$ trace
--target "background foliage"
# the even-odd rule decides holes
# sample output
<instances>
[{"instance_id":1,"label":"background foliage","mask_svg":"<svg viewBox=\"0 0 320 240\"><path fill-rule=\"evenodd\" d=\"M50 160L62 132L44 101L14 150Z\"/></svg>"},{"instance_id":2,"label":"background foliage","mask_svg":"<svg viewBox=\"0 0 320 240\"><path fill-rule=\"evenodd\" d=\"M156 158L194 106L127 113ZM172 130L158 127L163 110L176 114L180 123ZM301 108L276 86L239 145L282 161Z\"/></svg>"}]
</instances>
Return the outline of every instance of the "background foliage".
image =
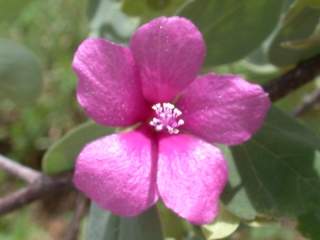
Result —
<instances>
[{"instance_id":1,"label":"background foliage","mask_svg":"<svg viewBox=\"0 0 320 240\"><path fill-rule=\"evenodd\" d=\"M292 68L299 62L320 53L320 0L312 0L130 0L0 0L0 152L36 169L41 169L48 174L55 174L72 169L75 157L83 145L91 140L114 131L86 121L86 117L76 103L74 95L76 80L70 66L74 52L79 43L88 36L102 37L125 44L137 27L155 17L163 15L180 15L191 19L199 28L204 35L208 50L204 71L229 72L243 75L250 81L262 84ZM292 113L310 93L320 88L320 82L317 80L275 103L264 126L254 138L245 144L231 148L222 147L229 161L230 180L222 199L222 212L215 223L199 228L178 218L160 204L139 217L129 220L100 211L95 205L91 206L89 217L84 222L82 239L152 239L164 239L215 239L225 237L232 239L303 239L302 234L305 238L319 239L320 207L320 123L320 106L316 105L298 119L292 117ZM48 199L19 213L0 218L0 239L61 239L70 214L67 210L74 204L74 197L71 193L58 199ZM20 182L0 173L0 193L4 194L21 186Z\"/></svg>"}]
</instances>

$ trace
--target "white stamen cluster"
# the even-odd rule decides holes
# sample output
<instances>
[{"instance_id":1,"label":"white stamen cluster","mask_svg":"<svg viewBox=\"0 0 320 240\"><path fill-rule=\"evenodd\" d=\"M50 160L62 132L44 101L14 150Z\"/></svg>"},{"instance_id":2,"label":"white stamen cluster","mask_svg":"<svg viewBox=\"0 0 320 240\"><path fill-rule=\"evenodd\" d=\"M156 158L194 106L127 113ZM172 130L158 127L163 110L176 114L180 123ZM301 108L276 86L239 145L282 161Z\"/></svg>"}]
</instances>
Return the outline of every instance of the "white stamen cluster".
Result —
<instances>
[{"instance_id":1,"label":"white stamen cluster","mask_svg":"<svg viewBox=\"0 0 320 240\"><path fill-rule=\"evenodd\" d=\"M160 131L167 130L169 134L176 134L180 133L178 128L184 124L184 120L178 117L182 116L182 112L172 104L170 103L158 103L154 105L153 104L152 108L155 112L155 116L149 123L150 125L154 127L156 131Z\"/></svg>"}]
</instances>

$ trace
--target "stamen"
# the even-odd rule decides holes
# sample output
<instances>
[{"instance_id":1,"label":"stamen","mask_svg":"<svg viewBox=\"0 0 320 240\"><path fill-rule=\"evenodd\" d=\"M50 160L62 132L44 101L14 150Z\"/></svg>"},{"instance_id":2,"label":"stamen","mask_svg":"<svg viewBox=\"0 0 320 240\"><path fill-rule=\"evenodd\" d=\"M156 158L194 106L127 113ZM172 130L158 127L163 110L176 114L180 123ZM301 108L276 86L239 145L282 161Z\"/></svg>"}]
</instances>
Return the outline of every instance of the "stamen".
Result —
<instances>
[{"instance_id":1,"label":"stamen","mask_svg":"<svg viewBox=\"0 0 320 240\"><path fill-rule=\"evenodd\" d=\"M154 105L153 104L152 108L155 112L155 116L149 123L150 125L154 127L156 131L161 131L166 130L170 134L177 134L180 132L178 128L184 124L184 120L179 117L182 115L182 112L172 104L170 103L158 103Z\"/></svg>"}]
</instances>

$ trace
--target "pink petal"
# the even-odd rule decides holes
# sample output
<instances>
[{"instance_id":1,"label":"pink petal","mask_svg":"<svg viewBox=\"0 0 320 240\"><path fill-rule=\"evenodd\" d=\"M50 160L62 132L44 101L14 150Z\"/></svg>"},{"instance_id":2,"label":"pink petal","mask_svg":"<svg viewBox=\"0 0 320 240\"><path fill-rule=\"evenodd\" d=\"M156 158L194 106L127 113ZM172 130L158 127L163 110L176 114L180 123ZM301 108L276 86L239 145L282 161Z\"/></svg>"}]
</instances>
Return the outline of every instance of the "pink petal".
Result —
<instances>
[{"instance_id":1,"label":"pink petal","mask_svg":"<svg viewBox=\"0 0 320 240\"><path fill-rule=\"evenodd\" d=\"M141 131L135 131L124 133L111 135L97 140L87 145L82 151L77 159L74 178L74 185L87 196L101 207L118 215L127 216L133 216L142 212L154 204L158 198L156 187L156 153L153 142L147 134Z\"/></svg>"},{"instance_id":2,"label":"pink petal","mask_svg":"<svg viewBox=\"0 0 320 240\"><path fill-rule=\"evenodd\" d=\"M196 75L200 68L204 59L205 51L205 44L201 34L197 28L187 19L180 17L160 17L140 27L131 39L130 45L135 59L140 71L140 76L142 83L143 94L150 102L164 102L172 100L178 92L185 88L191 81L195 79Z\"/></svg>"},{"instance_id":3,"label":"pink petal","mask_svg":"<svg viewBox=\"0 0 320 240\"><path fill-rule=\"evenodd\" d=\"M227 181L227 165L219 149L212 145L200 139L187 135L179 134L181 135L172 135L168 137L161 138L159 142L159 157L157 181L159 193L163 200L165 205L182 217L196 224L203 224L211 222L217 216L219 209L219 197Z\"/></svg>"},{"instance_id":4,"label":"pink petal","mask_svg":"<svg viewBox=\"0 0 320 240\"><path fill-rule=\"evenodd\" d=\"M133 124L144 117L146 107L141 92L141 87L137 78L137 73L133 58L129 49L102 39L87 39L79 47L75 54L73 62L73 68L78 77L77 98L81 106L85 109L86 113L98 123L105 125L118 126L125 126Z\"/></svg>"},{"instance_id":5,"label":"pink petal","mask_svg":"<svg viewBox=\"0 0 320 240\"><path fill-rule=\"evenodd\" d=\"M216 143L231 144L239 144L246 141L262 126L264 119L271 104L267 94L259 85L250 83L246 81L239 76L231 75L221 75L209 74L204 76L198 77L184 92L176 105L183 113L183 118L185 122L184 129L209 141Z\"/></svg>"}]
</instances>

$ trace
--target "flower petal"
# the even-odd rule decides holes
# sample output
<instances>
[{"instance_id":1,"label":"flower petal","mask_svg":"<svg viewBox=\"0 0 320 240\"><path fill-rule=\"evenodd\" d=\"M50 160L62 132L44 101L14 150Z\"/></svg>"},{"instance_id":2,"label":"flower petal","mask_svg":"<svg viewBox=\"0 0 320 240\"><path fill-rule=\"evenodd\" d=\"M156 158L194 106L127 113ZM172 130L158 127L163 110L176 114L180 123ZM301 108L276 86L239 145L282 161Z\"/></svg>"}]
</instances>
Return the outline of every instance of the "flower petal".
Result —
<instances>
[{"instance_id":1,"label":"flower petal","mask_svg":"<svg viewBox=\"0 0 320 240\"><path fill-rule=\"evenodd\" d=\"M142 212L155 203L158 198L156 187L156 160L157 154L151 139L144 131L135 131L111 135L97 140L89 144L83 149L78 158L76 164L74 179L75 186L101 207L116 214L124 216L133 216Z\"/></svg>"},{"instance_id":2,"label":"flower petal","mask_svg":"<svg viewBox=\"0 0 320 240\"><path fill-rule=\"evenodd\" d=\"M86 113L98 123L105 125L116 126L125 126L133 124L144 117L146 106L141 93L141 87L137 78L137 73L133 58L129 49L102 39L87 39L79 47L75 54L73 62L73 68L78 77L77 98L80 105L85 109Z\"/></svg>"},{"instance_id":3,"label":"flower petal","mask_svg":"<svg viewBox=\"0 0 320 240\"><path fill-rule=\"evenodd\" d=\"M180 17L160 17L140 27L131 39L130 46L139 69L143 92L145 98L152 102L164 102L172 100L178 92L185 88L191 81L195 79L196 75L200 68L204 59L205 51L205 44L201 34L197 28L187 19Z\"/></svg>"},{"instance_id":4,"label":"flower petal","mask_svg":"<svg viewBox=\"0 0 320 240\"><path fill-rule=\"evenodd\" d=\"M264 119L271 104L267 94L259 85L250 83L246 81L239 76L231 75L221 75L209 74L196 79L184 92L176 105L183 113L183 118L185 122L184 129L207 140L216 143L220 143L232 145L241 143L248 140L262 125Z\"/></svg>"},{"instance_id":5,"label":"flower petal","mask_svg":"<svg viewBox=\"0 0 320 240\"><path fill-rule=\"evenodd\" d=\"M162 138L159 140L159 156L157 181L159 193L163 200L165 205L184 218L195 224L203 224L211 222L217 216L219 209L219 197L227 181L227 164L218 148L202 140L189 135L180 134Z\"/></svg>"}]
</instances>

